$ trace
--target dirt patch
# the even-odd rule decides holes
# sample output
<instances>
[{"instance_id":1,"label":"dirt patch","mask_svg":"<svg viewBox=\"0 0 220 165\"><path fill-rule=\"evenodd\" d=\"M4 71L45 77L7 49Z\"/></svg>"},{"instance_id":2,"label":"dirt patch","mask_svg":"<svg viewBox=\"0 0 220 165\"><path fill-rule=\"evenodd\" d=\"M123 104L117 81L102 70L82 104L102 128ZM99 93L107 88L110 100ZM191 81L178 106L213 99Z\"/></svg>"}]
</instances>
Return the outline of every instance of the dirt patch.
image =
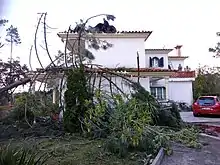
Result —
<instances>
[{"instance_id":1,"label":"dirt patch","mask_svg":"<svg viewBox=\"0 0 220 165\"><path fill-rule=\"evenodd\" d=\"M210 124L199 124L195 125L201 130L201 132L206 134L218 137L220 137L220 125Z\"/></svg>"},{"instance_id":2,"label":"dirt patch","mask_svg":"<svg viewBox=\"0 0 220 165\"><path fill-rule=\"evenodd\" d=\"M174 153L170 156L165 156L163 161L162 164L163 165L220 165L220 156L219 158L220 150L220 141L206 137L201 137L200 140L203 145L204 146L200 149L196 149L188 148L182 145L175 143L172 144L173 152Z\"/></svg>"}]
</instances>

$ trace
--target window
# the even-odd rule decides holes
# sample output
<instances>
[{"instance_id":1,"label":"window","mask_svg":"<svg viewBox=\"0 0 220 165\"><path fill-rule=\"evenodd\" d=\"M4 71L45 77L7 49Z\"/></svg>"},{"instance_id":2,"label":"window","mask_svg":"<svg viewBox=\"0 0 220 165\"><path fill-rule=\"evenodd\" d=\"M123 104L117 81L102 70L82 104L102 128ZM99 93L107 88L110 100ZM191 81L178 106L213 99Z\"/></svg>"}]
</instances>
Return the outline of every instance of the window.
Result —
<instances>
[{"instance_id":1,"label":"window","mask_svg":"<svg viewBox=\"0 0 220 165\"><path fill-rule=\"evenodd\" d=\"M155 67L159 67L159 59L157 58L153 58L152 61L152 66Z\"/></svg>"},{"instance_id":2,"label":"window","mask_svg":"<svg viewBox=\"0 0 220 165\"><path fill-rule=\"evenodd\" d=\"M150 87L151 94L157 99L160 100L165 100L166 98L166 91L165 87Z\"/></svg>"},{"instance_id":3,"label":"window","mask_svg":"<svg viewBox=\"0 0 220 165\"><path fill-rule=\"evenodd\" d=\"M197 102L199 102L197 103L201 106L210 106L215 105L215 98L213 97L200 97Z\"/></svg>"},{"instance_id":4,"label":"window","mask_svg":"<svg viewBox=\"0 0 220 165\"><path fill-rule=\"evenodd\" d=\"M160 67L164 67L164 59L162 56L160 59L157 57L155 57L151 58L150 56L150 67L157 67L155 68Z\"/></svg>"}]
</instances>

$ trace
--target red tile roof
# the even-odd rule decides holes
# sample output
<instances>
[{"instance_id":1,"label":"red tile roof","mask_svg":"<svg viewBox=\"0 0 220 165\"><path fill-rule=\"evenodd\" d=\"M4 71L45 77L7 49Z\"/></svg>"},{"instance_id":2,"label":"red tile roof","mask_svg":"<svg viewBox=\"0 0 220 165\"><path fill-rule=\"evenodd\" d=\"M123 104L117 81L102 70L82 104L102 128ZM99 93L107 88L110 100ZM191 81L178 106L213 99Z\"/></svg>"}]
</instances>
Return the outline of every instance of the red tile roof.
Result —
<instances>
[{"instance_id":1,"label":"red tile roof","mask_svg":"<svg viewBox=\"0 0 220 165\"><path fill-rule=\"evenodd\" d=\"M170 78L195 78L195 71L179 71L177 73L176 71L173 75L172 74Z\"/></svg>"}]
</instances>

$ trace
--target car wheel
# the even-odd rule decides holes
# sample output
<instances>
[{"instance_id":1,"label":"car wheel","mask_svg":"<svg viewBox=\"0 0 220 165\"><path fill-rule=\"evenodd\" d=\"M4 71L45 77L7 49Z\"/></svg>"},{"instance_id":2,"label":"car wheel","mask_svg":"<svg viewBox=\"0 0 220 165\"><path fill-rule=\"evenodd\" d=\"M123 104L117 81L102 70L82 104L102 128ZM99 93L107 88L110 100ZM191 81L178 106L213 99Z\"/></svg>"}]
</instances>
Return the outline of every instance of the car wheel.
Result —
<instances>
[{"instance_id":1,"label":"car wheel","mask_svg":"<svg viewBox=\"0 0 220 165\"><path fill-rule=\"evenodd\" d=\"M195 117L199 117L199 114L193 113L194 118Z\"/></svg>"}]
</instances>

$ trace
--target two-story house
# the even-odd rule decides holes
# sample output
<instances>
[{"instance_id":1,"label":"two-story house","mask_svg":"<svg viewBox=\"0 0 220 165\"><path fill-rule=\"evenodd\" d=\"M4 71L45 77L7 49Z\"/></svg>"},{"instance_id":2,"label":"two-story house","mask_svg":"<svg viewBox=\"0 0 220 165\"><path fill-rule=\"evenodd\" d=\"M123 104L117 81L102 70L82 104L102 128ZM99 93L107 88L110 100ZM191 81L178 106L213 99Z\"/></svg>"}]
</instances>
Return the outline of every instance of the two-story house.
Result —
<instances>
[{"instance_id":1,"label":"two-story house","mask_svg":"<svg viewBox=\"0 0 220 165\"><path fill-rule=\"evenodd\" d=\"M111 48L104 50L96 50L89 48L86 42L84 42L87 38L81 38L85 48L89 49L95 56L95 59L92 63L101 65L115 72L115 68L122 68L121 71L125 72L133 81L137 81L138 72L137 65L137 53L139 57L139 64L140 68L139 71L140 75L139 81L141 85L159 100L172 100L181 102L185 102L191 105L193 98L192 83L195 78L195 71L189 71L185 65L184 67L184 61L187 57L181 55L181 46L177 46L176 49L177 53L176 56L168 56L169 52L173 51L173 49L145 49L145 43L150 35L151 35L152 31L123 31L115 33L107 33L87 34L100 39L100 40L104 40L113 45ZM78 39L78 33L70 33L62 32L57 34L61 39L61 41L65 43L69 51L73 51ZM115 77L114 80L119 86L123 84L119 78ZM128 87L122 86L123 91L129 91ZM63 99L65 89L61 91L61 96ZM53 102L55 102L55 97L56 95L54 90L54 97Z\"/></svg>"},{"instance_id":2,"label":"two-story house","mask_svg":"<svg viewBox=\"0 0 220 165\"><path fill-rule=\"evenodd\" d=\"M184 65L184 60L188 58L188 56L182 56L181 53L181 45L177 45L175 48L176 50L176 55L174 56L167 55L174 49L145 49L146 58L147 64L146 64L148 68L165 69L176 70L176 72L171 75L168 80L163 79L165 78L151 79L150 84L150 90L152 95L159 99L164 100L168 99L180 102L185 102L189 104L191 104L193 99L193 94L192 83L195 79L195 71L190 71L189 67ZM167 90L165 89L168 88Z\"/></svg>"}]
</instances>

